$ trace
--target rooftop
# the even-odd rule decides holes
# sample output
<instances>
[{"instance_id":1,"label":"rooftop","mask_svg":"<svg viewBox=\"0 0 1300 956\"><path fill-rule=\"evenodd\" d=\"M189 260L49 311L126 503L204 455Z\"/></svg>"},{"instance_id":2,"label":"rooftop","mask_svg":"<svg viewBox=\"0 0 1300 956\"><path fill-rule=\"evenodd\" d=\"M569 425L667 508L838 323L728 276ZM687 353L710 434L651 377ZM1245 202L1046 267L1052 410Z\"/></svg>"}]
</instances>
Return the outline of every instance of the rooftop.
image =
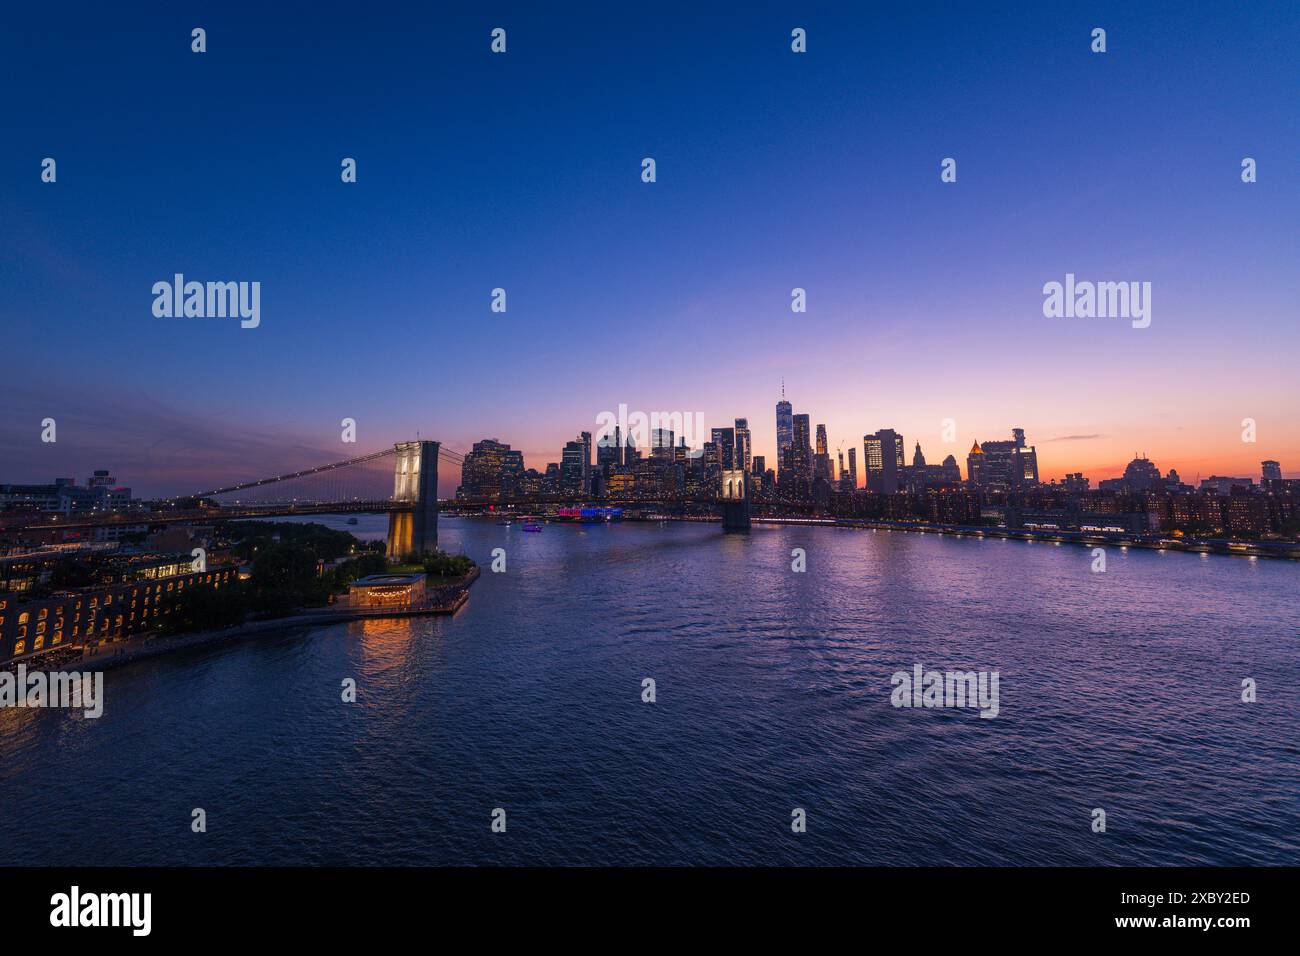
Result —
<instances>
[{"instance_id":1,"label":"rooftop","mask_svg":"<svg viewBox=\"0 0 1300 956\"><path fill-rule=\"evenodd\" d=\"M385 573L366 576L353 582L353 587L407 585L417 583L425 578L425 573Z\"/></svg>"}]
</instances>

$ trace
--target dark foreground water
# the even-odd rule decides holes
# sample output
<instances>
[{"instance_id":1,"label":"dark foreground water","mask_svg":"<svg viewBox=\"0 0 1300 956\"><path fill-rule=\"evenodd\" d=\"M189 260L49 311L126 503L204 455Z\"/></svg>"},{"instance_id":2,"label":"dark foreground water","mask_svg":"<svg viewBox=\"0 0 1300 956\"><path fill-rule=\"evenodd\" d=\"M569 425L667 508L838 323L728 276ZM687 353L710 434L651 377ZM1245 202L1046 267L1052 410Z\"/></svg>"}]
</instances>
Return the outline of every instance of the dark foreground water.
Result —
<instances>
[{"instance_id":1,"label":"dark foreground water","mask_svg":"<svg viewBox=\"0 0 1300 956\"><path fill-rule=\"evenodd\" d=\"M1300 565L1111 549L1107 573L1091 573L1091 553L1078 547L821 528L756 528L749 536L724 536L716 525L547 526L541 535L480 521L443 519L442 544L489 564L493 547L507 549L508 572L484 574L456 618L359 623L190 651L108 672L106 714L96 721L49 711L0 711L0 864L1300 864ZM894 709L889 677L915 665L1000 672L1000 715L981 720L976 710ZM807 573L791 572L791 548L807 550ZM358 682L358 703L340 701L342 679ZM807 810L807 833L790 832L793 808ZM1258 681L1258 703L1241 702L1241 681ZM193 808L207 811L207 833L190 832ZM644 677L657 681L657 703L641 702ZM507 832L490 832L491 812L506 809ZM1091 832L1093 808L1106 810L1107 833Z\"/></svg>"}]
</instances>

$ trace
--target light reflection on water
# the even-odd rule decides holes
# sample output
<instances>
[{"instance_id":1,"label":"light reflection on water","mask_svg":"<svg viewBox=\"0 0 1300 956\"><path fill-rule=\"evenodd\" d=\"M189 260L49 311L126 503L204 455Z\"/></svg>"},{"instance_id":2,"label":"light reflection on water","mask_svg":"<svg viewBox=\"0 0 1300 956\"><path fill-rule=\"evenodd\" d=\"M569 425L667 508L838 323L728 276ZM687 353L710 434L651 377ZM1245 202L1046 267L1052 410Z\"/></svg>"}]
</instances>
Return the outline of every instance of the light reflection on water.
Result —
<instances>
[{"instance_id":1,"label":"light reflection on water","mask_svg":"<svg viewBox=\"0 0 1300 956\"><path fill-rule=\"evenodd\" d=\"M489 565L492 548L507 548L507 574L484 573L455 618L360 622L189 651L109 672L106 716L95 722L55 712L0 712L0 863L724 863L1048 864L1299 863L1300 794L1295 673L1300 567L1290 563L1111 550L1106 574L1092 574L1090 549L788 526L726 537L715 525L546 526L540 535L486 521L443 519L440 544ZM1002 714L891 708L890 674L919 662L932 669L999 670ZM383 518L330 523L360 535L384 536ZM1241 678L1259 681L1259 703L1240 703ZM207 809L209 833L189 833L190 810ZM508 834L491 835L488 814L507 808ZM808 833L790 834L790 810L808 810ZM1108 833L1091 833L1091 808L1107 809ZM656 678L658 703L641 703L641 678ZM807 573L790 572L793 547L807 550ZM341 703L341 682L357 680L357 704Z\"/></svg>"}]
</instances>

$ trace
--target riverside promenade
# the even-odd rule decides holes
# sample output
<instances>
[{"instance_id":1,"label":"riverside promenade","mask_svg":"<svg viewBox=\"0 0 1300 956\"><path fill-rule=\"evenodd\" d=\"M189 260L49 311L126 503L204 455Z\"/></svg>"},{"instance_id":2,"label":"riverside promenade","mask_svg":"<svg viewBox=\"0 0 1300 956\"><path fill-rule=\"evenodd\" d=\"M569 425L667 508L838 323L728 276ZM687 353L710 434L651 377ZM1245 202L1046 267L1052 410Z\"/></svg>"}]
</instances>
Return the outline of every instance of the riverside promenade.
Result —
<instances>
[{"instance_id":1,"label":"riverside promenade","mask_svg":"<svg viewBox=\"0 0 1300 956\"><path fill-rule=\"evenodd\" d=\"M60 663L61 667L95 671L122 665L183 649L255 637L267 634L361 620L456 614L468 601L470 587L482 572L476 565L462 580L430 589L420 602L379 606L351 606L344 600L325 608L305 610L290 616L247 622L224 629L168 635L141 635L83 650L81 656L70 656Z\"/></svg>"}]
</instances>

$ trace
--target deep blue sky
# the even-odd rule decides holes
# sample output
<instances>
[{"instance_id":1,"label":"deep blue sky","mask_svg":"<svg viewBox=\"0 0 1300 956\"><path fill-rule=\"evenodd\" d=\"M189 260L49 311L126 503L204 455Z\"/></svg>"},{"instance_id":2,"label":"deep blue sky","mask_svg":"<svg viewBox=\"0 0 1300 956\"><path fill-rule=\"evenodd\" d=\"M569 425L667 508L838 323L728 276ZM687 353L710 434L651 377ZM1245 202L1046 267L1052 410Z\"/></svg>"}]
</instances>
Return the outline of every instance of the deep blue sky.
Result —
<instances>
[{"instance_id":1,"label":"deep blue sky","mask_svg":"<svg viewBox=\"0 0 1300 956\"><path fill-rule=\"evenodd\" d=\"M1049 475L1080 469L1105 478L1138 450L1185 472L1256 471L1265 456L1300 469L1296 363L1300 336L1300 3L1012 3L691 5L131 4L9 5L0 16L0 314L4 335L0 480L40 480L106 466L141 490L185 491L194 471L248 477L353 452L339 443L339 418L357 418L363 451L420 433L462 448L489 434L514 444L539 468L604 409L704 411L710 426L749 416L758 452L772 454L778 387L848 448L879 427L896 427L934 459L1024 425ZM1137 332L1121 320L1045 320L1040 287L1071 272L1092 279L1153 282L1153 327ZM243 331L234 320L154 318L150 287L178 271L196 280L260 280L262 327ZM38 444L40 418L60 421L58 447ZM1259 420L1260 444L1241 445L1239 421ZM809 313L790 314L791 287L808 288ZM508 54L488 52L492 27L508 29ZM1241 157L1259 160L1259 183L1240 183ZM958 445L939 444L943 417L958 419ZM508 314L487 310L492 287L508 289ZM340 183L341 157L358 159L359 183ZM958 183L939 183L939 161L958 158ZM808 29L809 53L790 53L792 27ZM1089 52L1092 27L1107 28L1109 53ZM639 182L641 157L657 159L658 183ZM190 53L192 27L208 29L208 53ZM59 182L40 183L42 157L57 158Z\"/></svg>"}]
</instances>

